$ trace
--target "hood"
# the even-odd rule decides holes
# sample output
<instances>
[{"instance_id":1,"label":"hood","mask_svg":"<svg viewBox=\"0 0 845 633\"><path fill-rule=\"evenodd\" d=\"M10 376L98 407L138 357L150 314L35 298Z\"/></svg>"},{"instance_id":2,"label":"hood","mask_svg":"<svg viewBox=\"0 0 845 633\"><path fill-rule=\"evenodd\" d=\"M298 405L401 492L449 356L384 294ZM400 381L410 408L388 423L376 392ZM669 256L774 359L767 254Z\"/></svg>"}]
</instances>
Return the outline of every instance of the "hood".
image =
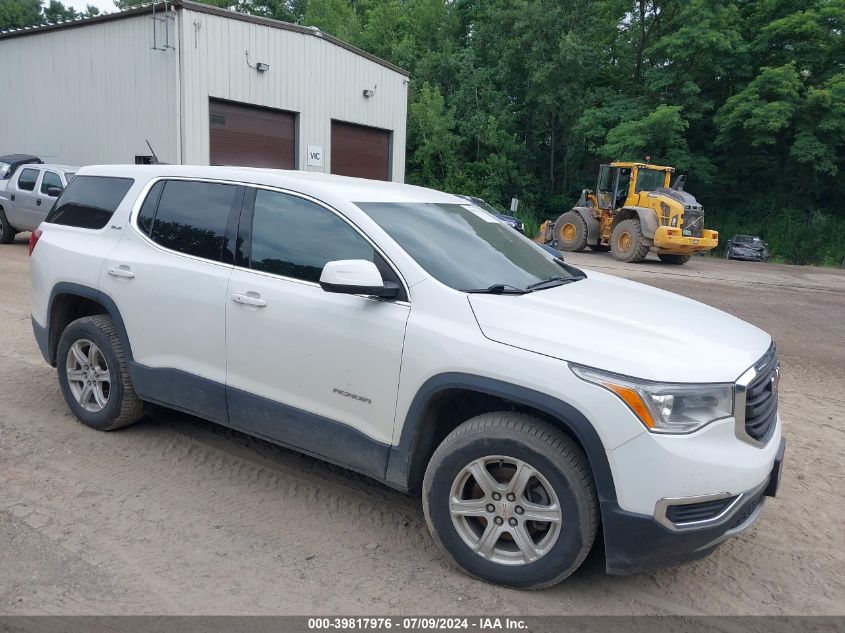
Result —
<instances>
[{"instance_id":1,"label":"hood","mask_svg":"<svg viewBox=\"0 0 845 633\"><path fill-rule=\"evenodd\" d=\"M690 299L641 284L599 273L587 272L587 279L524 295L469 295L469 301L483 334L493 341L579 364L643 379L672 382L733 382L768 350L772 339L767 333L733 316Z\"/></svg>"}]
</instances>

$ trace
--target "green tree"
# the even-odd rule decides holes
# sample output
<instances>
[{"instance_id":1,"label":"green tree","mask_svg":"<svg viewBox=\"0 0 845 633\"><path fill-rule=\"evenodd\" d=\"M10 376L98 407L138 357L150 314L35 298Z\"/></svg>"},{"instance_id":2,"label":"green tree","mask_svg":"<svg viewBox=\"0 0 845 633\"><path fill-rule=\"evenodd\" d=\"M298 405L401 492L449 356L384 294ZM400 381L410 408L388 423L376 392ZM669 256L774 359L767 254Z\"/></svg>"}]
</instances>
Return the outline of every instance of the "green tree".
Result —
<instances>
[{"instance_id":1,"label":"green tree","mask_svg":"<svg viewBox=\"0 0 845 633\"><path fill-rule=\"evenodd\" d=\"M0 31L10 29L22 28L38 24L41 20L41 13L40 0L0 0Z\"/></svg>"}]
</instances>

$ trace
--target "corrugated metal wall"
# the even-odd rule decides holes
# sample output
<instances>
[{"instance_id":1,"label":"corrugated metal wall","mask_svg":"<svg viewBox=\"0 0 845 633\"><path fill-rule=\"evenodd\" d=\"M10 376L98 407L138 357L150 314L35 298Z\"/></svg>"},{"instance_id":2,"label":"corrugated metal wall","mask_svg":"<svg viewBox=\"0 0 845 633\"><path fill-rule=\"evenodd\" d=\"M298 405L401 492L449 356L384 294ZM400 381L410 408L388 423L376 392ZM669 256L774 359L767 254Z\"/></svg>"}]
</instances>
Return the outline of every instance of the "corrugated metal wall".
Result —
<instances>
[{"instance_id":1,"label":"corrugated metal wall","mask_svg":"<svg viewBox=\"0 0 845 633\"><path fill-rule=\"evenodd\" d=\"M180 13L182 70L184 77L184 163L209 164L209 130L208 101L210 97L298 112L298 133L297 168L330 172L331 119L392 130L391 180L402 182L404 177L407 95L407 81L403 75L318 37L184 9ZM323 147L323 167L308 167L306 153L309 145ZM267 72L260 73L247 65L246 50L252 64L263 61L271 66ZM376 94L370 98L363 97L363 90L377 85Z\"/></svg>"},{"instance_id":2,"label":"corrugated metal wall","mask_svg":"<svg viewBox=\"0 0 845 633\"><path fill-rule=\"evenodd\" d=\"M209 165L209 97L297 112L297 169L331 172L331 123L332 119L391 130L391 180L404 180L407 101L407 78L399 72L315 36L180 7L169 26L172 51L152 51L154 23L157 27L157 44L163 44L164 23L151 20L151 13L53 29L28 35L0 38L0 153L32 153L48 161L76 165L104 163L132 163L136 155L149 155L144 139L148 139L163 162ZM308 166L307 153L309 145L323 148L323 166ZM252 63L267 62L271 68L262 74L247 65L246 50ZM365 99L362 91L375 88L375 95Z\"/></svg>"},{"instance_id":3,"label":"corrugated metal wall","mask_svg":"<svg viewBox=\"0 0 845 633\"><path fill-rule=\"evenodd\" d=\"M104 163L133 163L135 155L149 155L145 141L148 137L161 161L176 162L177 91L175 53L151 51L153 22L145 15L0 40L0 153L29 153L41 156L45 161L77 165Z\"/></svg>"}]
</instances>

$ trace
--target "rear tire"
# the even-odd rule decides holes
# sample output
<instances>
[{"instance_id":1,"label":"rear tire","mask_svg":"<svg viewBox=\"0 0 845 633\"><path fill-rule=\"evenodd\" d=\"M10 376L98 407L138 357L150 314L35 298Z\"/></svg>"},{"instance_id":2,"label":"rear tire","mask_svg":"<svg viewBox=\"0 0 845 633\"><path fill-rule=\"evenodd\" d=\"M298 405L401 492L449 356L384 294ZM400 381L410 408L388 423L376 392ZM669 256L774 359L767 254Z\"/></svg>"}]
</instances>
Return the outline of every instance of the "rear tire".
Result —
<instances>
[{"instance_id":1,"label":"rear tire","mask_svg":"<svg viewBox=\"0 0 845 633\"><path fill-rule=\"evenodd\" d=\"M559 250L570 252L580 252L587 246L587 226L585 220L576 212L570 211L561 215L554 224L553 235L556 246Z\"/></svg>"},{"instance_id":2,"label":"rear tire","mask_svg":"<svg viewBox=\"0 0 845 633\"><path fill-rule=\"evenodd\" d=\"M614 228L611 235L611 252L616 259L624 262L633 263L638 263L643 261L649 252L650 246L642 234L640 223L638 219L629 219L619 222Z\"/></svg>"},{"instance_id":3,"label":"rear tire","mask_svg":"<svg viewBox=\"0 0 845 633\"><path fill-rule=\"evenodd\" d=\"M134 423L143 416L143 401L137 396L130 380L123 348L110 317L105 314L79 318L66 327L59 341L56 360L59 383L64 397L69 407L79 421L92 428L103 431L112 431Z\"/></svg>"},{"instance_id":4,"label":"rear tire","mask_svg":"<svg viewBox=\"0 0 845 633\"><path fill-rule=\"evenodd\" d=\"M16 235L16 231L9 223L3 209L0 209L0 244L8 244L12 243Z\"/></svg>"},{"instance_id":5,"label":"rear tire","mask_svg":"<svg viewBox=\"0 0 845 633\"><path fill-rule=\"evenodd\" d=\"M674 254L657 254L660 261L664 263L676 265L682 265L686 263L690 260L690 255Z\"/></svg>"},{"instance_id":6,"label":"rear tire","mask_svg":"<svg viewBox=\"0 0 845 633\"><path fill-rule=\"evenodd\" d=\"M515 412L494 412L480 415L461 424L437 448L427 467L423 484L423 506L428 526L437 544L450 560L471 575L487 582L521 589L540 589L560 582L579 567L593 545L599 521L598 503L589 465L583 453L573 440L549 423L529 415Z\"/></svg>"}]
</instances>

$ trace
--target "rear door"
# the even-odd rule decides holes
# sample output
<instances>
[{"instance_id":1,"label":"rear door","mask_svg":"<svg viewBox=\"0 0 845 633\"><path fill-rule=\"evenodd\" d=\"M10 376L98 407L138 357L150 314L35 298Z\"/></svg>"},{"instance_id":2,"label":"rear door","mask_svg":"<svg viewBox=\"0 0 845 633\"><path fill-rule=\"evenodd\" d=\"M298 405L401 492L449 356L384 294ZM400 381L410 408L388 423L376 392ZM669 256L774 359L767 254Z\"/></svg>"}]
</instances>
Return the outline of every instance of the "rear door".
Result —
<instances>
[{"instance_id":1,"label":"rear door","mask_svg":"<svg viewBox=\"0 0 845 633\"><path fill-rule=\"evenodd\" d=\"M405 290L397 301L383 301L363 296L323 292L318 282L324 264L332 260L367 259L376 263L385 279L403 284L394 270L366 238L334 211L293 194L265 189L251 189L247 196L238 241L245 248L230 280L226 311L227 367L227 397L232 425L377 476L383 476L392 435L404 333L410 310Z\"/></svg>"},{"instance_id":2,"label":"rear door","mask_svg":"<svg viewBox=\"0 0 845 633\"><path fill-rule=\"evenodd\" d=\"M11 225L17 229L24 230L29 230L38 210L37 200L38 200L37 186L40 176L40 170L32 168L19 168L10 184L9 196L11 203L6 213L8 219Z\"/></svg>"},{"instance_id":3,"label":"rear door","mask_svg":"<svg viewBox=\"0 0 845 633\"><path fill-rule=\"evenodd\" d=\"M243 188L238 185L218 182L178 179L156 181L141 198L144 202L135 210L119 244L106 260L101 277L101 290L116 303L124 321L134 357L133 381L140 397L226 423L224 384L226 372L225 329L225 311L227 284L232 271L230 223L239 214Z\"/></svg>"}]
</instances>

